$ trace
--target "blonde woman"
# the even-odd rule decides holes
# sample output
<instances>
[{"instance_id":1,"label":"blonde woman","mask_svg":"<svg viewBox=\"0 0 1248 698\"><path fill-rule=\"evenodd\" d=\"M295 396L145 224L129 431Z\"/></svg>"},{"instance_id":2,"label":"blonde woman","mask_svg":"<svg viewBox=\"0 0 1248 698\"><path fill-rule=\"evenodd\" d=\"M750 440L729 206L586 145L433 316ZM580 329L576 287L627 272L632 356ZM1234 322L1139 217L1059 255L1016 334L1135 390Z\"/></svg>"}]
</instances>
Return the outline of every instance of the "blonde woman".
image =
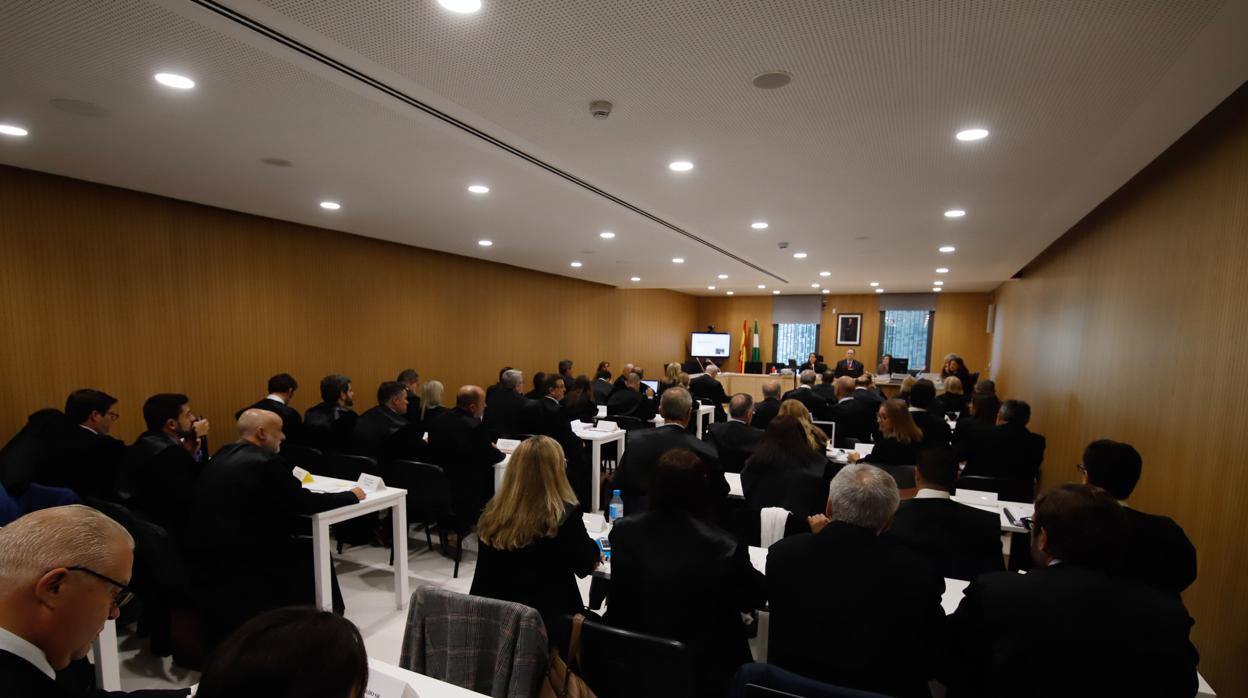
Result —
<instances>
[{"instance_id":1,"label":"blonde woman","mask_svg":"<svg viewBox=\"0 0 1248 698\"><path fill-rule=\"evenodd\" d=\"M521 443L511 456L499 490L486 506L476 525L481 547L470 594L521 603L537 609L552 632L551 624L563 615L585 612L574 576L585 577L600 563L599 549L586 530L577 498L565 474L565 454L557 441L545 436L533 436Z\"/></svg>"},{"instance_id":2,"label":"blonde woman","mask_svg":"<svg viewBox=\"0 0 1248 698\"><path fill-rule=\"evenodd\" d=\"M428 380L422 386L420 422L427 427L436 417L446 410L442 403L444 387L441 382L434 380Z\"/></svg>"},{"instance_id":3,"label":"blonde woman","mask_svg":"<svg viewBox=\"0 0 1248 698\"><path fill-rule=\"evenodd\" d=\"M658 389L656 393L656 397L660 395L667 389L680 385L680 365L676 363L670 363L665 366L665 377L658 382Z\"/></svg>"},{"instance_id":4,"label":"blonde woman","mask_svg":"<svg viewBox=\"0 0 1248 698\"><path fill-rule=\"evenodd\" d=\"M782 402L777 416L787 416L797 419L801 424L806 435L807 443L814 452L821 455L825 453L828 439L826 434L818 427L813 424L810 412L805 405L795 399L789 399Z\"/></svg>"},{"instance_id":5,"label":"blonde woman","mask_svg":"<svg viewBox=\"0 0 1248 698\"><path fill-rule=\"evenodd\" d=\"M905 379L903 379L898 392L896 398L908 404L910 392L917 380L913 375L907 375Z\"/></svg>"},{"instance_id":6,"label":"blonde woman","mask_svg":"<svg viewBox=\"0 0 1248 698\"><path fill-rule=\"evenodd\" d=\"M856 452L851 452L848 457L851 463L859 460L877 465L917 465L920 446L923 435L922 431L916 425L906 404L899 400L891 399L881 404L877 413L877 421L881 437L877 439L870 454L860 458Z\"/></svg>"},{"instance_id":7,"label":"blonde woman","mask_svg":"<svg viewBox=\"0 0 1248 698\"><path fill-rule=\"evenodd\" d=\"M949 413L963 413L967 411L968 398L965 394L962 381L956 376L950 376L944 379L944 393L936 398L929 411L942 417Z\"/></svg>"},{"instance_id":8,"label":"blonde woman","mask_svg":"<svg viewBox=\"0 0 1248 698\"><path fill-rule=\"evenodd\" d=\"M687 390L690 388L691 376L687 373L682 371L678 375L678 379L679 385Z\"/></svg>"}]
</instances>

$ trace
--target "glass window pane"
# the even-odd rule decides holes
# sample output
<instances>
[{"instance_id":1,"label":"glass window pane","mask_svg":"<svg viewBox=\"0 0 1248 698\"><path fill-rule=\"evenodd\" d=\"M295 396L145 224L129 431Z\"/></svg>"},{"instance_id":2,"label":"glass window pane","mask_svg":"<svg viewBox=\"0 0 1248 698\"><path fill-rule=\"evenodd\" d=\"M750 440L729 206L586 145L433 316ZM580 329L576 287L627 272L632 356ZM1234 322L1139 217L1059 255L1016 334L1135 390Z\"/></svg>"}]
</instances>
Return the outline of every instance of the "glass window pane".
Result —
<instances>
[{"instance_id":1,"label":"glass window pane","mask_svg":"<svg viewBox=\"0 0 1248 698\"><path fill-rule=\"evenodd\" d=\"M775 347L776 353L775 362L780 363L786 363L793 358L799 365L806 362L808 355L812 352L817 352L818 324L783 323L776 326L777 330Z\"/></svg>"},{"instance_id":2,"label":"glass window pane","mask_svg":"<svg viewBox=\"0 0 1248 698\"><path fill-rule=\"evenodd\" d=\"M888 310L883 312L882 352L897 358L906 358L909 362L909 369L926 371L929 361L929 335L931 327L932 312L924 310Z\"/></svg>"}]
</instances>

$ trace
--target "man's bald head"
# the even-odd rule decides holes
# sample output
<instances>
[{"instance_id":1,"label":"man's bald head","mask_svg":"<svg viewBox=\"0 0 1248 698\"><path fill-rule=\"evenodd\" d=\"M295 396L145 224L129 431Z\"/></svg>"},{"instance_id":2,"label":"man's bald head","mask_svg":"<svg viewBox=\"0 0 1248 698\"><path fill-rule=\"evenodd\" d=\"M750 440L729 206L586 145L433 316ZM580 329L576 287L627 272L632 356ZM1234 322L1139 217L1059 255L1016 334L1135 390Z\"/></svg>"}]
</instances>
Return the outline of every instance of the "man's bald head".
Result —
<instances>
[{"instance_id":1,"label":"man's bald head","mask_svg":"<svg viewBox=\"0 0 1248 698\"><path fill-rule=\"evenodd\" d=\"M483 416L485 405L485 395L484 391L481 387L474 385L464 385L458 391L456 397L456 406L457 408L470 413L474 416L479 418Z\"/></svg>"},{"instance_id":2,"label":"man's bald head","mask_svg":"<svg viewBox=\"0 0 1248 698\"><path fill-rule=\"evenodd\" d=\"M244 411L239 417L237 424L238 431L241 439L272 453L279 453L280 445L285 438L282 421L277 414L267 410L252 408Z\"/></svg>"},{"instance_id":3,"label":"man's bald head","mask_svg":"<svg viewBox=\"0 0 1248 698\"><path fill-rule=\"evenodd\" d=\"M852 377L846 376L840 376L834 383L835 395L838 400L842 398L852 396L855 389L855 381Z\"/></svg>"}]
</instances>

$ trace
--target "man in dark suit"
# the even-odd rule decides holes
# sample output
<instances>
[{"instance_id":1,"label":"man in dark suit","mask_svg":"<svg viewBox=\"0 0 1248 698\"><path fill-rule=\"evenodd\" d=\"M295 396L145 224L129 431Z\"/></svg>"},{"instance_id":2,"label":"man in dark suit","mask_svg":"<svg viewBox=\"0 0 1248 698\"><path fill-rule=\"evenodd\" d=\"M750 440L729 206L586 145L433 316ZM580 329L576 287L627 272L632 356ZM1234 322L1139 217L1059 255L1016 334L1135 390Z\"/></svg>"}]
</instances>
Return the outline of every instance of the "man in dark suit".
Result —
<instances>
[{"instance_id":1,"label":"man in dark suit","mask_svg":"<svg viewBox=\"0 0 1248 698\"><path fill-rule=\"evenodd\" d=\"M862 375L865 368L863 363L855 359L855 350L851 348L847 350L845 358L837 362L834 369L834 373L835 377L848 376L852 378L856 378Z\"/></svg>"},{"instance_id":2,"label":"man in dark suit","mask_svg":"<svg viewBox=\"0 0 1248 698\"><path fill-rule=\"evenodd\" d=\"M1122 558L1122 574L1164 591L1179 594L1194 582L1197 575L1196 550L1180 526L1169 517L1144 513L1131 508L1127 502L1139 480L1142 470L1142 457L1132 445L1105 439L1092 442L1085 448L1081 470L1084 483L1102 488L1122 504L1127 520L1127 536Z\"/></svg>"},{"instance_id":3,"label":"man in dark suit","mask_svg":"<svg viewBox=\"0 0 1248 698\"><path fill-rule=\"evenodd\" d=\"M148 520L163 527L179 541L184 533L197 480L205 462L203 439L208 436L209 426L206 419L197 419L190 409L188 396L182 394L161 393L148 398L143 405L143 414L147 429L128 449L123 461L119 492L124 504L143 514Z\"/></svg>"},{"instance_id":4,"label":"man in dark suit","mask_svg":"<svg viewBox=\"0 0 1248 698\"><path fill-rule=\"evenodd\" d=\"M819 384L813 387L814 392L820 397L824 399L829 405L834 405L837 401L834 372L829 371L815 372L819 379Z\"/></svg>"},{"instance_id":5,"label":"man in dark suit","mask_svg":"<svg viewBox=\"0 0 1248 698\"><path fill-rule=\"evenodd\" d=\"M995 428L996 418L1000 411L1001 403L995 394L977 394L970 400L967 412L960 416L953 431L952 442L960 461L966 461L975 450L982 447L991 431Z\"/></svg>"},{"instance_id":6,"label":"man in dark suit","mask_svg":"<svg viewBox=\"0 0 1248 698\"><path fill-rule=\"evenodd\" d=\"M607 410L608 416L626 416L635 418L645 422L652 420L655 415L655 409L653 391L648 388L643 389L638 374L630 372L625 379L624 387L615 391L609 398L607 404Z\"/></svg>"},{"instance_id":7,"label":"man in dark suit","mask_svg":"<svg viewBox=\"0 0 1248 698\"><path fill-rule=\"evenodd\" d=\"M762 384L763 401L755 403L753 416L750 425L764 431L770 422L778 413L781 403L781 386L778 380L769 380Z\"/></svg>"},{"instance_id":8,"label":"man in dark suit","mask_svg":"<svg viewBox=\"0 0 1248 698\"><path fill-rule=\"evenodd\" d=\"M461 524L470 524L476 521L483 506L494 495L494 465L505 457L493 444L494 433L481 424L486 406L484 392L479 386L465 385L460 388L456 397L456 407L440 415L432 422L427 432L432 462L443 467L450 485L455 515Z\"/></svg>"},{"instance_id":9,"label":"man in dark suit","mask_svg":"<svg viewBox=\"0 0 1248 698\"><path fill-rule=\"evenodd\" d=\"M854 380L854 388L853 397L857 400L864 401L869 404L871 413L874 414L880 405L885 401L885 397L879 390L874 381L874 377L870 372L865 372Z\"/></svg>"},{"instance_id":10,"label":"man in dark suit","mask_svg":"<svg viewBox=\"0 0 1248 698\"><path fill-rule=\"evenodd\" d=\"M386 381L379 386L377 394L377 405L363 413L356 421L353 437L352 453L372 457L382 464L395 460L422 460L425 445L420 429L407 421L407 388L403 383L396 381Z\"/></svg>"},{"instance_id":11,"label":"man in dark suit","mask_svg":"<svg viewBox=\"0 0 1248 698\"><path fill-rule=\"evenodd\" d=\"M1005 572L984 575L970 585L957 611L950 618L948 675L943 677L953 696L1004 696L1021 692L1034 696L1192 696L1197 691L1197 652L1188 638L1192 620L1178 596L1110 575L1126 527L1124 509L1103 489L1067 483L1038 497L1031 526L1034 569L1024 575Z\"/></svg>"},{"instance_id":12,"label":"man in dark suit","mask_svg":"<svg viewBox=\"0 0 1248 698\"><path fill-rule=\"evenodd\" d=\"M1033 483L1038 480L1046 444L1044 436L1030 432L1026 427L1030 417L1030 406L1025 402L1017 400L1007 400L999 410L995 427L987 432L983 442L969 447L963 475L975 475L1004 478Z\"/></svg>"},{"instance_id":13,"label":"man in dark suit","mask_svg":"<svg viewBox=\"0 0 1248 698\"><path fill-rule=\"evenodd\" d=\"M514 370L511 366L506 366L499 370L498 377L498 381L494 384L488 387L485 392L487 405L493 403L497 395L507 391L508 389L504 382L504 375L509 371ZM535 388L540 387L535 382Z\"/></svg>"},{"instance_id":14,"label":"man in dark suit","mask_svg":"<svg viewBox=\"0 0 1248 698\"><path fill-rule=\"evenodd\" d=\"M129 601L134 542L124 528L106 516L88 507L74 505L42 509L26 515L0 529L0 549L3 553L4 584L0 587L0 685L6 698L77 698L131 695L138 696L186 696L188 689L118 693L78 689L56 681L56 672L85 657L106 620L119 617L119 607Z\"/></svg>"},{"instance_id":15,"label":"man in dark suit","mask_svg":"<svg viewBox=\"0 0 1248 698\"><path fill-rule=\"evenodd\" d=\"M799 385L794 389L784 394L782 401L792 399L797 400L807 407L812 419L821 420L827 418L828 402L813 391L816 376L815 372L810 370L799 373Z\"/></svg>"},{"instance_id":16,"label":"man in dark suit","mask_svg":"<svg viewBox=\"0 0 1248 698\"><path fill-rule=\"evenodd\" d=\"M529 392L525 393L525 397L530 400L537 400L542 398L545 394L546 381L547 373L540 371L534 374L532 382L533 388ZM501 373L500 378L501 381Z\"/></svg>"},{"instance_id":17,"label":"man in dark suit","mask_svg":"<svg viewBox=\"0 0 1248 698\"><path fill-rule=\"evenodd\" d=\"M729 488L718 460L718 453L714 448L687 431L694 403L689 392L680 386L666 390L660 399L660 408L665 424L659 428L628 431L626 445L615 475L615 487L620 490L624 499L625 511L629 514L646 510L646 499L655 467L658 461L668 450L685 447L698 455L706 466L711 510L716 510L727 496Z\"/></svg>"},{"instance_id":18,"label":"man in dark suit","mask_svg":"<svg viewBox=\"0 0 1248 698\"><path fill-rule=\"evenodd\" d=\"M419 424L421 412L421 386L419 374L416 370L408 368L401 371L395 380L405 385L407 392L407 409L404 416L411 425Z\"/></svg>"},{"instance_id":19,"label":"man in dark suit","mask_svg":"<svg viewBox=\"0 0 1248 698\"><path fill-rule=\"evenodd\" d=\"M737 473L741 472L745 462L753 453L755 447L764 434L763 430L749 426L753 415L753 398L745 393L737 393L732 396L729 403L729 419L725 422L710 424L702 439L714 448L719 456L719 461L724 471Z\"/></svg>"},{"instance_id":20,"label":"man in dark suit","mask_svg":"<svg viewBox=\"0 0 1248 698\"><path fill-rule=\"evenodd\" d=\"M836 435L838 439L852 438L858 441L869 441L876 427L876 415L879 405L873 405L870 401L854 399L854 379L845 376L835 379L835 402L826 409L826 418L836 424Z\"/></svg>"},{"instance_id":21,"label":"man in dark suit","mask_svg":"<svg viewBox=\"0 0 1248 698\"><path fill-rule=\"evenodd\" d=\"M486 397L487 405L482 423L501 437L508 438L521 433L533 433L530 427L524 425L524 410L534 402L521 393L523 386L523 376L521 370L509 369L501 375L499 387L491 397Z\"/></svg>"},{"instance_id":22,"label":"man in dark suit","mask_svg":"<svg viewBox=\"0 0 1248 698\"><path fill-rule=\"evenodd\" d=\"M238 419L239 440L219 449L198 482L190 512L188 557L193 569L193 594L202 610L201 621L206 624L208 650L249 618L266 610L294 604L311 604L315 599L312 548L306 536L310 531L307 515L356 503L366 496L358 486L347 492L318 494L302 487L289 464L278 454L284 437L281 420L275 413L249 408Z\"/></svg>"},{"instance_id":23,"label":"man in dark suit","mask_svg":"<svg viewBox=\"0 0 1248 698\"><path fill-rule=\"evenodd\" d=\"M322 378L319 386L322 402L305 411L303 431L303 444L320 449L324 453L347 453L351 451L355 422L359 417L352 408L354 395L351 379L344 375L332 374Z\"/></svg>"},{"instance_id":24,"label":"man in dark suit","mask_svg":"<svg viewBox=\"0 0 1248 698\"><path fill-rule=\"evenodd\" d=\"M569 359L564 359L559 361L558 366L558 375L564 379L565 389L570 388L576 376L572 373L573 361Z\"/></svg>"},{"instance_id":25,"label":"man in dark suit","mask_svg":"<svg viewBox=\"0 0 1248 698\"><path fill-rule=\"evenodd\" d=\"M770 546L766 572L770 613L769 663L818 681L896 696L929 696L927 682L935 675L937 653L931 648L941 646L943 581L929 561L884 534L900 502L896 482L886 472L868 464L852 464L841 469L831 482L826 514L829 520L825 525L812 523L818 530L785 538Z\"/></svg>"},{"instance_id":26,"label":"man in dark suit","mask_svg":"<svg viewBox=\"0 0 1248 698\"><path fill-rule=\"evenodd\" d=\"M521 422L530 434L547 436L557 441L564 451L568 480L587 511L590 501L590 484L591 478L589 458L582 439L576 435L571 426L572 417L569 411L562 403L567 392L566 380L561 376L553 374L547 376L546 393L541 399L526 402Z\"/></svg>"},{"instance_id":27,"label":"man in dark suit","mask_svg":"<svg viewBox=\"0 0 1248 698\"><path fill-rule=\"evenodd\" d=\"M70 394L66 400L65 414L68 419L67 430L55 444L49 444L49 458L36 461L33 481L44 485L71 489L82 498L117 499L116 488L122 461L126 451L125 443L109 435L112 427L118 417L115 407L117 399L99 390L81 389Z\"/></svg>"},{"instance_id":28,"label":"man in dark suit","mask_svg":"<svg viewBox=\"0 0 1248 698\"><path fill-rule=\"evenodd\" d=\"M298 411L289 406L298 387L297 381L290 374L283 373L272 376L267 383L268 395L263 399L248 407L238 410L233 417L237 420L246 409L263 409L279 415L283 422L283 431L288 442L293 443L300 442L302 419Z\"/></svg>"},{"instance_id":29,"label":"man in dark suit","mask_svg":"<svg viewBox=\"0 0 1248 698\"><path fill-rule=\"evenodd\" d=\"M952 438L952 431L945 419L943 412L939 413L933 412L927 409L933 405L936 395L935 385L930 381L923 379L915 382L910 392L910 412L915 424L923 431L922 447L927 448L946 447L950 445Z\"/></svg>"},{"instance_id":30,"label":"man in dark suit","mask_svg":"<svg viewBox=\"0 0 1248 698\"><path fill-rule=\"evenodd\" d=\"M611 381L611 375L609 370L602 369L598 371L592 384L591 389L594 401L597 405L606 405L614 387Z\"/></svg>"},{"instance_id":31,"label":"man in dark suit","mask_svg":"<svg viewBox=\"0 0 1248 698\"><path fill-rule=\"evenodd\" d=\"M716 377L721 371L716 365L710 363L703 374L691 380L689 390L695 402L709 401L714 407L714 422L722 422L727 418L722 405L728 401L728 397L723 386Z\"/></svg>"},{"instance_id":32,"label":"man in dark suit","mask_svg":"<svg viewBox=\"0 0 1248 698\"><path fill-rule=\"evenodd\" d=\"M1000 571L1004 569L999 515L953 501L950 496L958 474L958 462L952 450L946 447L921 450L915 475L918 491L913 499L901 502L889 534L929 559L937 566L943 576L970 581L987 572Z\"/></svg>"}]
</instances>

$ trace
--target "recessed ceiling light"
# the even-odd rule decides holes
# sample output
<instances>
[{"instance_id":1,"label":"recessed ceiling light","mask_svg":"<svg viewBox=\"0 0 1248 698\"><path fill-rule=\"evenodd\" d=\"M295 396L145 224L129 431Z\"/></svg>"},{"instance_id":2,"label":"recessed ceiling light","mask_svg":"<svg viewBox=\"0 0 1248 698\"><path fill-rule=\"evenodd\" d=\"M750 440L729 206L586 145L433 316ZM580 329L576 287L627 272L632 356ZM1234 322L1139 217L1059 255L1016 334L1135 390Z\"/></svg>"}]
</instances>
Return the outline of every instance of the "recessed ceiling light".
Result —
<instances>
[{"instance_id":1,"label":"recessed ceiling light","mask_svg":"<svg viewBox=\"0 0 1248 698\"><path fill-rule=\"evenodd\" d=\"M327 210L338 210L341 208L341 204L337 202L331 201L320 201L320 207Z\"/></svg>"},{"instance_id":2,"label":"recessed ceiling light","mask_svg":"<svg viewBox=\"0 0 1248 698\"><path fill-rule=\"evenodd\" d=\"M879 282L873 282L875 281L869 283L870 288L871 287L877 287L880 285Z\"/></svg>"},{"instance_id":3,"label":"recessed ceiling light","mask_svg":"<svg viewBox=\"0 0 1248 698\"><path fill-rule=\"evenodd\" d=\"M933 284L935 286L943 286L945 282L941 281L934 281Z\"/></svg>"},{"instance_id":4,"label":"recessed ceiling light","mask_svg":"<svg viewBox=\"0 0 1248 698\"><path fill-rule=\"evenodd\" d=\"M583 266L581 262L577 261L571 261L570 266L574 268L579 268Z\"/></svg>"},{"instance_id":5,"label":"recessed ceiling light","mask_svg":"<svg viewBox=\"0 0 1248 698\"><path fill-rule=\"evenodd\" d=\"M803 252L797 252L792 255L796 259L804 259L808 257L807 253Z\"/></svg>"},{"instance_id":6,"label":"recessed ceiling light","mask_svg":"<svg viewBox=\"0 0 1248 698\"><path fill-rule=\"evenodd\" d=\"M489 247L494 244L491 240L483 239L478 241L478 245L484 247Z\"/></svg>"},{"instance_id":7,"label":"recessed ceiling light","mask_svg":"<svg viewBox=\"0 0 1248 698\"><path fill-rule=\"evenodd\" d=\"M935 271L940 274L945 274L949 272L949 268L940 267L942 268L937 268Z\"/></svg>"},{"instance_id":8,"label":"recessed ceiling light","mask_svg":"<svg viewBox=\"0 0 1248 698\"><path fill-rule=\"evenodd\" d=\"M772 291L773 295L780 295L782 291L778 290L774 290Z\"/></svg>"},{"instance_id":9,"label":"recessed ceiling light","mask_svg":"<svg viewBox=\"0 0 1248 698\"><path fill-rule=\"evenodd\" d=\"M0 134L17 137L23 137L28 135L28 131L21 127L9 124L0 124Z\"/></svg>"},{"instance_id":10,"label":"recessed ceiling light","mask_svg":"<svg viewBox=\"0 0 1248 698\"><path fill-rule=\"evenodd\" d=\"M718 273L717 278L722 280L726 279L730 277L726 274L719 274Z\"/></svg>"},{"instance_id":11,"label":"recessed ceiling light","mask_svg":"<svg viewBox=\"0 0 1248 698\"><path fill-rule=\"evenodd\" d=\"M939 252L944 253L952 253L956 251L956 247L952 246L943 246L939 248Z\"/></svg>"},{"instance_id":12,"label":"recessed ceiling light","mask_svg":"<svg viewBox=\"0 0 1248 698\"><path fill-rule=\"evenodd\" d=\"M716 288L716 286L712 285L708 285L707 288L709 290L715 290Z\"/></svg>"},{"instance_id":13,"label":"recessed ceiling light","mask_svg":"<svg viewBox=\"0 0 1248 698\"><path fill-rule=\"evenodd\" d=\"M685 262L684 258L676 257L677 258L672 258L672 262L676 264L681 264Z\"/></svg>"},{"instance_id":14,"label":"recessed ceiling light","mask_svg":"<svg viewBox=\"0 0 1248 698\"><path fill-rule=\"evenodd\" d=\"M758 221L751 223L751 228L758 230L763 230L769 228L769 223L762 221Z\"/></svg>"},{"instance_id":15,"label":"recessed ceiling light","mask_svg":"<svg viewBox=\"0 0 1248 698\"><path fill-rule=\"evenodd\" d=\"M820 288L820 284L816 283L812 283L811 286L813 288Z\"/></svg>"},{"instance_id":16,"label":"recessed ceiling light","mask_svg":"<svg viewBox=\"0 0 1248 698\"><path fill-rule=\"evenodd\" d=\"M819 271L819 276L823 277L827 277L831 276L831 272L829 271Z\"/></svg>"},{"instance_id":17,"label":"recessed ceiling light","mask_svg":"<svg viewBox=\"0 0 1248 698\"><path fill-rule=\"evenodd\" d=\"M635 276L629 279L633 282L640 282L642 278Z\"/></svg>"},{"instance_id":18,"label":"recessed ceiling light","mask_svg":"<svg viewBox=\"0 0 1248 698\"><path fill-rule=\"evenodd\" d=\"M937 287L933 286L932 291L937 293L942 292L943 289L941 287Z\"/></svg>"},{"instance_id":19,"label":"recessed ceiling light","mask_svg":"<svg viewBox=\"0 0 1248 698\"><path fill-rule=\"evenodd\" d=\"M981 128L974 128L958 131L955 137L961 141L975 141L984 139L989 135L989 131Z\"/></svg>"},{"instance_id":20,"label":"recessed ceiling light","mask_svg":"<svg viewBox=\"0 0 1248 698\"><path fill-rule=\"evenodd\" d=\"M752 85L761 89L776 89L788 85L792 79L792 75L784 71L766 71L753 77L751 81Z\"/></svg>"},{"instance_id":21,"label":"recessed ceiling light","mask_svg":"<svg viewBox=\"0 0 1248 698\"><path fill-rule=\"evenodd\" d=\"M477 194L484 194L489 192L490 190L488 186L474 184L467 187L468 191Z\"/></svg>"},{"instance_id":22,"label":"recessed ceiling light","mask_svg":"<svg viewBox=\"0 0 1248 698\"><path fill-rule=\"evenodd\" d=\"M830 289L822 289L821 293L822 292L824 294L830 294Z\"/></svg>"},{"instance_id":23,"label":"recessed ceiling light","mask_svg":"<svg viewBox=\"0 0 1248 698\"><path fill-rule=\"evenodd\" d=\"M884 293L886 289L878 288L874 291L877 293Z\"/></svg>"},{"instance_id":24,"label":"recessed ceiling light","mask_svg":"<svg viewBox=\"0 0 1248 698\"><path fill-rule=\"evenodd\" d=\"M767 285L763 284L758 284L757 287L759 289L765 289Z\"/></svg>"},{"instance_id":25,"label":"recessed ceiling light","mask_svg":"<svg viewBox=\"0 0 1248 698\"><path fill-rule=\"evenodd\" d=\"M608 231L604 231L599 234L600 238L605 239L611 239L615 238L615 233Z\"/></svg>"},{"instance_id":26,"label":"recessed ceiling light","mask_svg":"<svg viewBox=\"0 0 1248 698\"><path fill-rule=\"evenodd\" d=\"M462 14L468 14L476 12L480 9L482 5L481 0L438 0L438 4L447 10Z\"/></svg>"},{"instance_id":27,"label":"recessed ceiling light","mask_svg":"<svg viewBox=\"0 0 1248 698\"><path fill-rule=\"evenodd\" d=\"M170 73L158 73L154 75L156 81L165 86L177 89L186 90L191 89L195 87L195 82L191 79L181 75Z\"/></svg>"},{"instance_id":28,"label":"recessed ceiling light","mask_svg":"<svg viewBox=\"0 0 1248 698\"><path fill-rule=\"evenodd\" d=\"M669 169L678 172L685 172L693 169L694 167L693 163L689 161L680 160L669 163Z\"/></svg>"},{"instance_id":29,"label":"recessed ceiling light","mask_svg":"<svg viewBox=\"0 0 1248 698\"><path fill-rule=\"evenodd\" d=\"M952 209L944 211L944 216L948 218L959 218L965 216L966 214L965 210L959 209Z\"/></svg>"},{"instance_id":30,"label":"recessed ceiling light","mask_svg":"<svg viewBox=\"0 0 1248 698\"><path fill-rule=\"evenodd\" d=\"M726 294L727 295L731 296L734 295L734 291L727 291Z\"/></svg>"}]
</instances>

